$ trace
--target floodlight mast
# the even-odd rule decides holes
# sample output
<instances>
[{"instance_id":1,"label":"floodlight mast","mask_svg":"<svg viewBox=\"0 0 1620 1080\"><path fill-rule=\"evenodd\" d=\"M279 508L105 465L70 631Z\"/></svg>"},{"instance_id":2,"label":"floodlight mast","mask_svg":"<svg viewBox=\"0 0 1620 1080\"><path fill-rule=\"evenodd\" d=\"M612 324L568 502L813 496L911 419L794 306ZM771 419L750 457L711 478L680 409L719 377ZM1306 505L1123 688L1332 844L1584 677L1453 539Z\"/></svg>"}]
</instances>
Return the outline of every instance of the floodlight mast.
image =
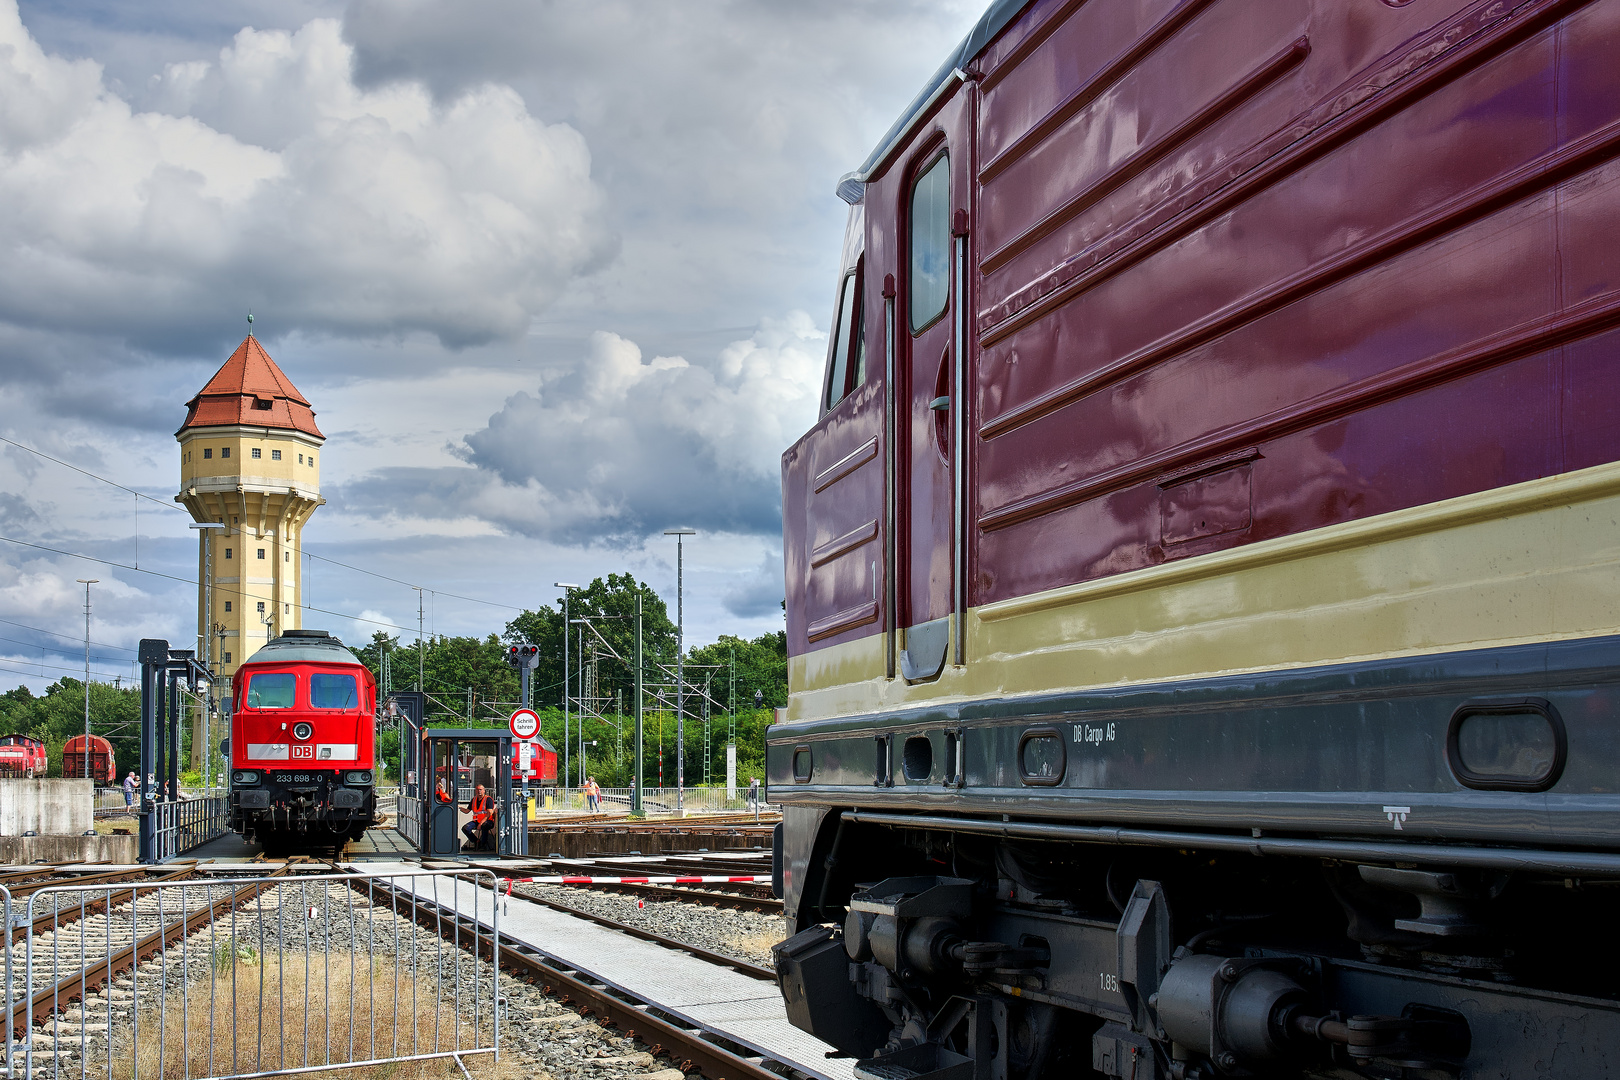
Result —
<instances>
[{"instance_id":1,"label":"floodlight mast","mask_svg":"<svg viewBox=\"0 0 1620 1080\"><path fill-rule=\"evenodd\" d=\"M695 530L683 528L664 530L664 535L674 535L677 539L677 655L676 659L677 757L676 767L677 777L677 815L684 815L684 680L683 675L684 645L683 594L683 537L697 535Z\"/></svg>"}]
</instances>

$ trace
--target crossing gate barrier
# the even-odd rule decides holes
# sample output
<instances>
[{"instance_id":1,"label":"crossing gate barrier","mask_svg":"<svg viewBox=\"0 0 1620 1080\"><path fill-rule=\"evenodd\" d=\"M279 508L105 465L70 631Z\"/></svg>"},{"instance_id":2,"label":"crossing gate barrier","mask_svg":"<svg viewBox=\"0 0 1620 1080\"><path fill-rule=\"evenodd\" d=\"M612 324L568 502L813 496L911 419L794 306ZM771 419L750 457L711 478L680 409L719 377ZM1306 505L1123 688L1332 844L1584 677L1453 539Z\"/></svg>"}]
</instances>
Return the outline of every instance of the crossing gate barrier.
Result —
<instances>
[{"instance_id":1,"label":"crossing gate barrier","mask_svg":"<svg viewBox=\"0 0 1620 1080\"><path fill-rule=\"evenodd\" d=\"M498 1060L500 1033L498 980L499 930L494 873L476 869L297 874L291 865L272 874L154 882L50 886L34 892L17 918L9 894L0 889L9 928L5 975L5 1075L35 1078L217 1080L438 1059L464 1060L479 1054Z\"/></svg>"}]
</instances>

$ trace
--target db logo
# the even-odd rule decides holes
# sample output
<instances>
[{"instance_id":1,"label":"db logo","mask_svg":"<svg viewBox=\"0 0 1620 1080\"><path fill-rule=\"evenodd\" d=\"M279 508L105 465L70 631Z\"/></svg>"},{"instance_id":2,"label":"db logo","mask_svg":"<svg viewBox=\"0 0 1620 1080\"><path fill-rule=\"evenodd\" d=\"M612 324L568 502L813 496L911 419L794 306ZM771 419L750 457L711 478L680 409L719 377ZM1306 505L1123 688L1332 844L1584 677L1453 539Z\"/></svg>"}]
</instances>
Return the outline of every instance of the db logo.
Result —
<instances>
[{"instance_id":1,"label":"db logo","mask_svg":"<svg viewBox=\"0 0 1620 1080\"><path fill-rule=\"evenodd\" d=\"M308 759L313 759L314 755L314 747L311 745L295 745L291 747L291 756L295 759L301 758Z\"/></svg>"}]
</instances>

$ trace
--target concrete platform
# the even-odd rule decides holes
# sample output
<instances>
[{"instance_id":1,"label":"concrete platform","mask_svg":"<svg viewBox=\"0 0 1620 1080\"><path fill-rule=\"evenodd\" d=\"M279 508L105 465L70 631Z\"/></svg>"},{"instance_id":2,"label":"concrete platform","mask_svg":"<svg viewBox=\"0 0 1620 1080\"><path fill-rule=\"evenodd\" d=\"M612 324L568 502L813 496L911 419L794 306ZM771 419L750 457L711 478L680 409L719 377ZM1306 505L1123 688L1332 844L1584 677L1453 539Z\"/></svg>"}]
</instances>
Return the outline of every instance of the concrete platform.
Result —
<instances>
[{"instance_id":1,"label":"concrete platform","mask_svg":"<svg viewBox=\"0 0 1620 1080\"><path fill-rule=\"evenodd\" d=\"M790 1025L777 986L608 929L513 896L505 901L498 923L503 941L513 941L610 986L636 994L696 1028L713 1031L764 1056L781 1061L819 1080L853 1080L853 1060L824 1056L833 1048ZM414 891L428 903L434 891L431 878L402 878L395 885L405 889L413 880L421 883ZM491 908L489 892L479 889L476 916L480 924L488 928ZM410 873L416 864L374 862L365 870ZM455 903L463 917L474 918L474 899L464 887Z\"/></svg>"}]
</instances>

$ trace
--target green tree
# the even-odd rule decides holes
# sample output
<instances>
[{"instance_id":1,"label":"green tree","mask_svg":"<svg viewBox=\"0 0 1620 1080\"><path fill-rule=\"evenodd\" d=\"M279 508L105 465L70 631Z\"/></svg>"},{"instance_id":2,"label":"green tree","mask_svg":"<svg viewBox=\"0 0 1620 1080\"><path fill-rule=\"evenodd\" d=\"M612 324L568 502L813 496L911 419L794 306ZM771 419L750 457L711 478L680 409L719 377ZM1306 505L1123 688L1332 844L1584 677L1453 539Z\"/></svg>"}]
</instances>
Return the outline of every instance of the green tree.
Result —
<instances>
[{"instance_id":1,"label":"green tree","mask_svg":"<svg viewBox=\"0 0 1620 1080\"><path fill-rule=\"evenodd\" d=\"M593 629L584 627L585 659L597 658L597 695L610 700L617 690L620 700L629 703L634 690L635 614L637 594L642 598L643 651L649 682L658 681L656 663L674 663L676 632L664 602L651 587L627 573L595 578L587 587L573 591L568 604L569 619L591 618ZM547 605L523 612L507 624L504 637L506 644L530 643L540 647L540 664L534 675L534 700L562 703L563 663L563 604L559 597L555 606ZM568 647L570 676L577 680L581 626L569 627ZM579 694L576 681L570 696Z\"/></svg>"}]
</instances>

